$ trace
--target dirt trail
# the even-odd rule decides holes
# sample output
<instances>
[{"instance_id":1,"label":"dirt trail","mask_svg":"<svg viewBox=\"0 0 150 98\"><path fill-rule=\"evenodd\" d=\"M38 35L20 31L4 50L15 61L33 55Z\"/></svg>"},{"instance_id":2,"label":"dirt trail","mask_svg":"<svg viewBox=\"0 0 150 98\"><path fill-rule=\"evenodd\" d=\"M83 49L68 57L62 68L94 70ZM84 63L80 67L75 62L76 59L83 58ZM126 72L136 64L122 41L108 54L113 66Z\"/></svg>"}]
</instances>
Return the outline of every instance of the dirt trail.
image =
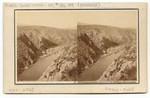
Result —
<instances>
[{"instance_id":1,"label":"dirt trail","mask_svg":"<svg viewBox=\"0 0 150 98\"><path fill-rule=\"evenodd\" d=\"M44 57L39 58L39 60L35 63L32 65L33 66L23 72L21 75L20 73L19 80L24 81L34 81L39 79L42 74L48 67L49 65L50 67L50 64L61 54L59 53L55 53L57 54L48 55Z\"/></svg>"},{"instance_id":2,"label":"dirt trail","mask_svg":"<svg viewBox=\"0 0 150 98\"><path fill-rule=\"evenodd\" d=\"M98 60L93 66L88 69L85 69L83 72L83 74L82 72L79 78L78 81L94 81L100 78L100 77L103 73L113 61L115 59L119 57L117 56L120 56L122 52L118 52L118 53L110 55L111 56L103 57L99 59Z\"/></svg>"}]
</instances>

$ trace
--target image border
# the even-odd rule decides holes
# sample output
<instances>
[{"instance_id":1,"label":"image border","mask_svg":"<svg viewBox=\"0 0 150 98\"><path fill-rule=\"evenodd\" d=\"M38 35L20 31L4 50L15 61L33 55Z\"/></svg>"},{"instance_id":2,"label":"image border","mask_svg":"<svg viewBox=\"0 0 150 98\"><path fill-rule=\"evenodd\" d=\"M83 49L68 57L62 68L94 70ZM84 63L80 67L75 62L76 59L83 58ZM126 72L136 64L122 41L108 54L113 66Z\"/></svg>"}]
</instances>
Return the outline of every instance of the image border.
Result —
<instances>
[{"instance_id":1,"label":"image border","mask_svg":"<svg viewBox=\"0 0 150 98\"><path fill-rule=\"evenodd\" d=\"M139 84L140 82L140 55L139 57L140 52L139 39L140 41L139 32L139 8L107 8L95 9L91 9L87 8L81 9L77 8L79 9L14 9L14 84L17 85L88 85L86 84L90 85L94 85L99 84L99 85L103 84L101 85L106 84ZM17 53L16 50L16 45L17 47L16 42L17 42L16 39L16 15L15 15L17 11L33 11L36 10L42 10L40 11L45 10L60 10L58 11L63 10L134 10L138 12L138 16L136 17L138 17L137 22L137 24L138 22L136 31L137 33L136 38L139 38L135 41L137 41L136 45L138 42L137 51L137 56L138 54L137 61L138 59L137 63L138 61L137 66L138 66L137 73L137 79L135 83L135 81L131 82L133 81L129 82L106 82L108 83L104 82L90 82L92 83L88 82L79 82L77 81L69 83L69 81L67 84L67 80L65 83L61 83L64 82L64 81L61 82L61 81L57 83L55 82L41 82L40 84L39 80L37 84L37 82L33 83L27 82L29 83L25 82L27 83L17 83L17 79L16 74L17 76L16 72L17 74L16 67L17 69L16 65L17 67L16 58L17 58L16 53Z\"/></svg>"}]
</instances>

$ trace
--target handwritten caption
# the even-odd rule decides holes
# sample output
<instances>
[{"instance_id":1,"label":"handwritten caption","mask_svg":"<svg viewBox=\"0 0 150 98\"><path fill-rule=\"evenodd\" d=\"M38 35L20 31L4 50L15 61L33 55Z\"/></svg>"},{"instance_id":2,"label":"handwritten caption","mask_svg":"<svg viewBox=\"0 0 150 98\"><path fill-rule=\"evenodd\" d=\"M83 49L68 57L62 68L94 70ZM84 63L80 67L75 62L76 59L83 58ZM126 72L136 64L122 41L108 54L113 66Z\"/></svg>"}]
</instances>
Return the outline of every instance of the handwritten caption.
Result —
<instances>
[{"instance_id":1,"label":"handwritten caption","mask_svg":"<svg viewBox=\"0 0 150 98\"><path fill-rule=\"evenodd\" d=\"M22 3L18 4L14 3L6 3L5 6L8 7L44 7L59 8L75 8L73 7L80 8L92 7L90 8L95 7L93 8L98 7L100 7L100 3L95 3L97 2L93 3Z\"/></svg>"},{"instance_id":2,"label":"handwritten caption","mask_svg":"<svg viewBox=\"0 0 150 98\"><path fill-rule=\"evenodd\" d=\"M34 92L34 88L23 88L19 89L17 88L13 88L8 90L10 91L8 92L13 93L21 92L26 93L33 93Z\"/></svg>"},{"instance_id":3,"label":"handwritten caption","mask_svg":"<svg viewBox=\"0 0 150 98\"><path fill-rule=\"evenodd\" d=\"M130 92L134 91L134 87L127 87L117 88L107 87L106 86L105 91L116 92Z\"/></svg>"}]
</instances>

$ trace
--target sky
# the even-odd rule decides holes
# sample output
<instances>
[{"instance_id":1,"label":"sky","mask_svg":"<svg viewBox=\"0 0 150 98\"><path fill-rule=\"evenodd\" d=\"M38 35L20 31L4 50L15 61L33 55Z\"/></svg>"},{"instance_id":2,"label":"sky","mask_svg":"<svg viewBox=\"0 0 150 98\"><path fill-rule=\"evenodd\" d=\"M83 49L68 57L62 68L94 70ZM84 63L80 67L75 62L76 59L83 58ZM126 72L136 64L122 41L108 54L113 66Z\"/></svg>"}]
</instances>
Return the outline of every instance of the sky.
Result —
<instances>
[{"instance_id":1,"label":"sky","mask_svg":"<svg viewBox=\"0 0 150 98\"><path fill-rule=\"evenodd\" d=\"M76 28L78 22L82 23L95 24L106 25L118 27L125 28L136 28L137 26L137 15L138 15L137 11L133 10L39 10L29 11L26 10L22 11L16 11L16 15L17 25L35 25L52 27L61 28Z\"/></svg>"}]
</instances>

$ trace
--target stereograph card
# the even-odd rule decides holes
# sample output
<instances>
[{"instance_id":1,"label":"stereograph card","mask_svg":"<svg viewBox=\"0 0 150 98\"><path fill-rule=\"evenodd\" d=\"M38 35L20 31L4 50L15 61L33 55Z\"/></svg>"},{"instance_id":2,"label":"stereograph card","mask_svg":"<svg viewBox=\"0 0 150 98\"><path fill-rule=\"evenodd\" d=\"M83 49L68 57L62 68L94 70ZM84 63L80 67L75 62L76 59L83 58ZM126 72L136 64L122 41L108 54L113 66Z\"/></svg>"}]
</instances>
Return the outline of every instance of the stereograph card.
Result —
<instances>
[{"instance_id":1,"label":"stereograph card","mask_svg":"<svg viewBox=\"0 0 150 98\"><path fill-rule=\"evenodd\" d=\"M147 46L146 42L147 38L147 3L102 3L96 2L94 3L4 3L4 42L4 93L143 93L147 92Z\"/></svg>"}]
</instances>

